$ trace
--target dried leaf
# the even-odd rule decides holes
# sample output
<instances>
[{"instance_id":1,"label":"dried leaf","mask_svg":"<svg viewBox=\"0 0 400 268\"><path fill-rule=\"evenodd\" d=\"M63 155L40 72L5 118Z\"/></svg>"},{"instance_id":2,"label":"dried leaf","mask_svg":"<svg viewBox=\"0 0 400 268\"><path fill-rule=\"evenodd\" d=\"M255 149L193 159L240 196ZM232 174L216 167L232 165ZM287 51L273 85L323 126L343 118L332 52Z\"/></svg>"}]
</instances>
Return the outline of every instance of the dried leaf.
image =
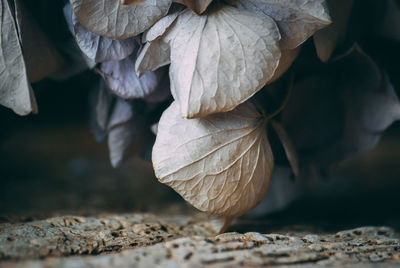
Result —
<instances>
[{"instance_id":1,"label":"dried leaf","mask_svg":"<svg viewBox=\"0 0 400 268\"><path fill-rule=\"evenodd\" d=\"M142 98L148 95L156 89L160 82L165 71L165 69L158 70L154 72L147 72L139 78L135 72L135 64L136 58L135 53L122 61L115 61L103 62L100 68L100 72L110 89L118 96L125 99Z\"/></svg>"},{"instance_id":2,"label":"dried leaf","mask_svg":"<svg viewBox=\"0 0 400 268\"><path fill-rule=\"evenodd\" d=\"M228 6L215 6L216 10L209 11L201 16L195 14L188 10L179 15L178 19L164 38L169 43L171 50L171 61L170 70L171 88L174 98L180 103L182 116L189 118L201 117L218 112L225 112L233 109L239 104L251 97L271 79L278 65L280 57L279 43L280 35L277 27L274 21L263 13L241 10Z\"/></svg>"},{"instance_id":3,"label":"dried leaf","mask_svg":"<svg viewBox=\"0 0 400 268\"><path fill-rule=\"evenodd\" d=\"M326 28L319 31L314 35L314 42L318 57L324 62L328 61L330 58L337 45L342 42L346 35L347 26L351 12L355 0L328 0L328 4L333 23Z\"/></svg>"},{"instance_id":4,"label":"dried leaf","mask_svg":"<svg viewBox=\"0 0 400 268\"><path fill-rule=\"evenodd\" d=\"M171 0L147 0L137 5L122 5L120 0L70 0L72 7L80 22L87 29L95 34L114 39L125 39L139 34L149 28L159 19L167 13L171 3Z\"/></svg>"},{"instance_id":5,"label":"dried leaf","mask_svg":"<svg viewBox=\"0 0 400 268\"><path fill-rule=\"evenodd\" d=\"M241 215L257 205L263 198L267 190L273 168L273 155L268 141L266 137L266 129L264 121L253 104L246 102L230 112L214 114L204 118L192 119L181 118L179 104L175 102L163 113L158 126L158 134L153 150L152 160L156 175L162 183L169 185L185 199L198 209L214 215L223 216L228 218Z\"/></svg>"},{"instance_id":6,"label":"dried leaf","mask_svg":"<svg viewBox=\"0 0 400 268\"><path fill-rule=\"evenodd\" d=\"M2 81L0 87L0 104L12 109L16 113L20 115L25 115L35 110L35 103L34 96L30 88L27 77L26 68L23 57L16 25L7 0L1 0L0 9L0 73L0 81Z\"/></svg>"},{"instance_id":7,"label":"dried leaf","mask_svg":"<svg viewBox=\"0 0 400 268\"><path fill-rule=\"evenodd\" d=\"M240 8L243 8L247 10L260 11L273 18L278 25L282 38L280 43L282 49L292 49L303 43L306 40L318 30L323 28L330 24L330 18L325 0L261 0L229 0L230 3Z\"/></svg>"},{"instance_id":8,"label":"dried leaf","mask_svg":"<svg viewBox=\"0 0 400 268\"><path fill-rule=\"evenodd\" d=\"M77 44L85 55L96 62L101 62L115 60L121 60L126 58L139 48L139 44L135 37L130 38L121 40L115 40L97 35L89 31L80 24L75 14L72 14L72 23L74 27L74 33Z\"/></svg>"},{"instance_id":9,"label":"dried leaf","mask_svg":"<svg viewBox=\"0 0 400 268\"><path fill-rule=\"evenodd\" d=\"M20 0L14 0L15 4L16 18L18 28L20 33L23 53L28 77L30 82L36 82L41 80L58 71L60 71L64 64L64 60L51 42L43 32L35 20L25 7Z\"/></svg>"},{"instance_id":10,"label":"dried leaf","mask_svg":"<svg viewBox=\"0 0 400 268\"><path fill-rule=\"evenodd\" d=\"M173 2L179 3L184 5L191 9L194 12L198 14L202 14L207 8L213 0L173 0Z\"/></svg>"}]
</instances>

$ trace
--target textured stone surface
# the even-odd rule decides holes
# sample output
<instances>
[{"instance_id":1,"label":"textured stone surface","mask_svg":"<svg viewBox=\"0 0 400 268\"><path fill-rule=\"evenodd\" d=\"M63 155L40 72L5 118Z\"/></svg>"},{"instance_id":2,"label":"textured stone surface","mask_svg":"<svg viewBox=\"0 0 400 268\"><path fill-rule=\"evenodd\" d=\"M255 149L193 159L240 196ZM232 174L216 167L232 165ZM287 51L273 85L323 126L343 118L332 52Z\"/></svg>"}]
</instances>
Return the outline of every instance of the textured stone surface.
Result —
<instances>
[{"instance_id":1,"label":"textured stone surface","mask_svg":"<svg viewBox=\"0 0 400 268\"><path fill-rule=\"evenodd\" d=\"M176 217L159 217L149 214L124 214L122 215L107 215L96 217L67 216L50 218L46 220L36 221L25 223L6 223L0 224L0 259L14 259L41 258L52 256L85 255L92 254L96 255L102 253L117 252L123 249L142 247L186 236L200 235L209 236L216 234L219 221L202 219L182 216Z\"/></svg>"},{"instance_id":2,"label":"textured stone surface","mask_svg":"<svg viewBox=\"0 0 400 268\"><path fill-rule=\"evenodd\" d=\"M178 216L168 218L158 217L148 214L129 214L125 215L107 215L100 217L76 217L70 216L51 218L47 220L16 224L6 223L0 225L0 267L159 267L230 267L293 266L297 267L322 266L373 267L398 267L400 263L400 234L388 227L364 227L333 233L323 232L311 233L301 228L292 228L290 233L283 231L277 233L263 234L256 232L241 233L232 232L216 235L217 221L198 218Z\"/></svg>"}]
</instances>

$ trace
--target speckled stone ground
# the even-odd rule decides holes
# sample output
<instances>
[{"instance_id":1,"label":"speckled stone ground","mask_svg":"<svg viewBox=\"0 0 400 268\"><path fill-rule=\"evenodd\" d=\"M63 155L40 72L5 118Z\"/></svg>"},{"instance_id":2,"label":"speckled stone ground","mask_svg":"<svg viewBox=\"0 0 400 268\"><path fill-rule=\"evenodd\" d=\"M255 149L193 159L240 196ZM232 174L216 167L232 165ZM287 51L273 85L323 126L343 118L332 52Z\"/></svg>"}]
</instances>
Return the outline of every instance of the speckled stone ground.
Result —
<instances>
[{"instance_id":1,"label":"speckled stone ground","mask_svg":"<svg viewBox=\"0 0 400 268\"><path fill-rule=\"evenodd\" d=\"M74 217L57 218L16 226L2 226L0 251L3 259L8 259L0 263L2 267L156 267L232 267L236 266L249 267L276 266L294 265L299 266L356 266L360 267L381 265L387 267L400 265L400 236L393 229L385 227L365 227L328 234L264 234L253 232L243 234L235 233L226 233L215 236L208 222L190 222L187 218L168 220L157 219L153 216L145 215L124 215L101 219ZM54 257L67 255L71 257Z\"/></svg>"},{"instance_id":2,"label":"speckled stone ground","mask_svg":"<svg viewBox=\"0 0 400 268\"><path fill-rule=\"evenodd\" d=\"M363 227L337 232L310 232L307 226L294 226L276 232L265 234L254 232L241 233L233 232L217 234L220 222L218 220L195 216L158 217L150 214L123 214L117 215L109 214L96 217L64 216L24 223L0 223L0 267L155 267L255 267L274 266L307 267L316 266L359 267L398 267L400 263L400 234L390 227ZM240 220L235 226L241 226Z\"/></svg>"}]
</instances>

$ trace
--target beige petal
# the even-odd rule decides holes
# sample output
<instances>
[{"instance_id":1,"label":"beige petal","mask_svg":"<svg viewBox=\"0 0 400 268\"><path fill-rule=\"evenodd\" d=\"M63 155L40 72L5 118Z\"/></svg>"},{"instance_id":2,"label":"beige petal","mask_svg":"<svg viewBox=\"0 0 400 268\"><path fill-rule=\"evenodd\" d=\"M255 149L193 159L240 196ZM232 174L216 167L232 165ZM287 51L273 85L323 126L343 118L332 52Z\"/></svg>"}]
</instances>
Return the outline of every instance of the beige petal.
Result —
<instances>
[{"instance_id":1,"label":"beige petal","mask_svg":"<svg viewBox=\"0 0 400 268\"><path fill-rule=\"evenodd\" d=\"M186 119L181 117L178 103L174 102L163 114L159 122L157 137L153 150L152 160L156 175L162 183L169 185L191 204L200 210L210 214L230 218L244 214L259 203L263 199L268 187L274 164L272 152L266 136L266 126L260 115L253 104L246 102L230 112L214 114L204 118L194 119Z\"/></svg>"},{"instance_id":2,"label":"beige petal","mask_svg":"<svg viewBox=\"0 0 400 268\"><path fill-rule=\"evenodd\" d=\"M246 10L260 11L274 19L277 24L278 24L282 37L280 45L283 50L292 49L303 43L306 40L318 30L325 27L331 23L325 0L229 0L230 3L241 8L248 9Z\"/></svg>"},{"instance_id":3,"label":"beige petal","mask_svg":"<svg viewBox=\"0 0 400 268\"><path fill-rule=\"evenodd\" d=\"M167 13L172 0L147 0L137 5L122 5L120 0L70 0L73 9L81 24L93 33L113 39L125 39L139 34L149 28L159 19Z\"/></svg>"},{"instance_id":4,"label":"beige petal","mask_svg":"<svg viewBox=\"0 0 400 268\"><path fill-rule=\"evenodd\" d=\"M12 15L10 7L7 0L1 0L0 5L0 82L0 104L12 109L16 113L20 115L25 115L35 110L35 101L33 93L28 82L25 63L23 57L18 34L14 19Z\"/></svg>"},{"instance_id":5,"label":"beige petal","mask_svg":"<svg viewBox=\"0 0 400 268\"><path fill-rule=\"evenodd\" d=\"M213 10L199 16L188 10L181 14L174 25L162 40L170 43L171 55L170 77L172 93L174 97L180 104L182 116L188 118L203 117L218 112L225 112L233 109L239 104L244 102L265 85L272 77L279 63L280 55L279 45L280 35L276 24L271 18L262 13L241 10L228 6L217 6L217 10Z\"/></svg>"}]
</instances>

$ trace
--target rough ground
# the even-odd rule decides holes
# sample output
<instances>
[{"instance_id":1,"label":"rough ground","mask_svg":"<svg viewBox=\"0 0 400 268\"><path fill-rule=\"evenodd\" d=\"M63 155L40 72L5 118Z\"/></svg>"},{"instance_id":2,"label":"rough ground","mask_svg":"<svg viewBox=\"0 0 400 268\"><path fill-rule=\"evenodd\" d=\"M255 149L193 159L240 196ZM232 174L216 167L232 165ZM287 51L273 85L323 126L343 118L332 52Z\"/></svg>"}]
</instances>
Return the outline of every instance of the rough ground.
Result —
<instances>
[{"instance_id":1,"label":"rough ground","mask_svg":"<svg viewBox=\"0 0 400 268\"><path fill-rule=\"evenodd\" d=\"M195 217L176 216L172 217L159 217L149 214L128 214L110 215L94 217L64 216L24 223L0 223L0 267L144 267L250 267L273 266L307 267L311 266L384 267L400 267L400 234L388 227L364 227L337 232L319 232L309 233L306 227L299 226L285 229L292 231L279 230L273 233L263 234L256 232L239 233L231 232L216 235L219 224L218 220ZM236 222L237 227L242 223Z\"/></svg>"}]
</instances>

